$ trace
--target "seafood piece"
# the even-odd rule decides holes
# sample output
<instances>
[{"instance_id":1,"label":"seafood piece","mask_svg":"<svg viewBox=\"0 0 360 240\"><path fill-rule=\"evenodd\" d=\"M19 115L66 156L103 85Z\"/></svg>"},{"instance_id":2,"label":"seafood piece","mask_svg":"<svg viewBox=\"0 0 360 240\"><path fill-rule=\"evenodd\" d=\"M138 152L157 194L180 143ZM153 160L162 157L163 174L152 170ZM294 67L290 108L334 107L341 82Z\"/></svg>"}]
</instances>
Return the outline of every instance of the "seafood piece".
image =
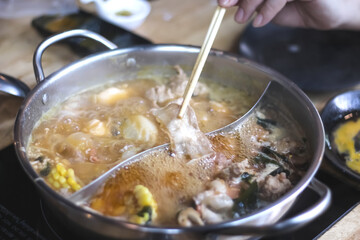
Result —
<instances>
[{"instance_id":1,"label":"seafood piece","mask_svg":"<svg viewBox=\"0 0 360 240\"><path fill-rule=\"evenodd\" d=\"M200 213L198 212L194 209L190 207L179 212L178 218L178 222L180 226L187 227L196 226L196 225L200 226L204 225L204 223L200 216Z\"/></svg>"}]
</instances>

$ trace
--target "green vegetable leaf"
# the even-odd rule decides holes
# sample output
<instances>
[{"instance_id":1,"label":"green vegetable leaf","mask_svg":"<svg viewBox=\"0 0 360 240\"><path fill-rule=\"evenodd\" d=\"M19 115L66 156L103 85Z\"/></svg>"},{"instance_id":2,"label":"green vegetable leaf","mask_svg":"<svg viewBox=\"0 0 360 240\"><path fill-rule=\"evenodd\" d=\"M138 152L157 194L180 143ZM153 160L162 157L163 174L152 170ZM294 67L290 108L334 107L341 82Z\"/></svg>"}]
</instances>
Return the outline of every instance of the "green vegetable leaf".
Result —
<instances>
[{"instance_id":1,"label":"green vegetable leaf","mask_svg":"<svg viewBox=\"0 0 360 240\"><path fill-rule=\"evenodd\" d=\"M43 163L44 157L45 156L40 156L36 158L35 161L40 161L38 162Z\"/></svg>"},{"instance_id":2,"label":"green vegetable leaf","mask_svg":"<svg viewBox=\"0 0 360 240\"><path fill-rule=\"evenodd\" d=\"M252 178L254 176L246 172L245 172L241 174L241 179L246 182L250 183L250 182Z\"/></svg>"},{"instance_id":3,"label":"green vegetable leaf","mask_svg":"<svg viewBox=\"0 0 360 240\"><path fill-rule=\"evenodd\" d=\"M271 133L273 128L277 125L277 122L275 120L269 119L264 119L257 117L257 124L261 126L265 129L269 131Z\"/></svg>"},{"instance_id":4,"label":"green vegetable leaf","mask_svg":"<svg viewBox=\"0 0 360 240\"><path fill-rule=\"evenodd\" d=\"M140 217L144 217L146 213L149 215L149 220L145 223L147 224L151 222L152 218L152 207L150 206L145 206L136 214Z\"/></svg>"},{"instance_id":5,"label":"green vegetable leaf","mask_svg":"<svg viewBox=\"0 0 360 240\"><path fill-rule=\"evenodd\" d=\"M45 167L39 172L41 176L45 177L48 176L51 170L51 166L49 162L47 162Z\"/></svg>"},{"instance_id":6,"label":"green vegetable leaf","mask_svg":"<svg viewBox=\"0 0 360 240\"><path fill-rule=\"evenodd\" d=\"M234 200L233 213L234 211L234 217L239 217L247 214L257 209L258 205L258 186L256 181L253 181L245 191L241 191L238 198Z\"/></svg>"}]
</instances>

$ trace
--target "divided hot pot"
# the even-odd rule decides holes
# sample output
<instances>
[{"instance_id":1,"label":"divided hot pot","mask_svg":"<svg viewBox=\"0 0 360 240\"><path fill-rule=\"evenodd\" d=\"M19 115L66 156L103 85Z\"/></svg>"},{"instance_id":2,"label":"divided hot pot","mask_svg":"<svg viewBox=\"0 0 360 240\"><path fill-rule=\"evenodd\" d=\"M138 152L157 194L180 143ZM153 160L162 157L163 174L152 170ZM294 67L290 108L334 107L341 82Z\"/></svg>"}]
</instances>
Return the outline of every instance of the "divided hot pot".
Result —
<instances>
[{"instance_id":1,"label":"divided hot pot","mask_svg":"<svg viewBox=\"0 0 360 240\"><path fill-rule=\"evenodd\" d=\"M120 239L185 239L202 239L207 237L212 239L221 236L258 236L294 230L313 220L327 209L330 203L331 194L329 188L314 178L323 157L325 143L323 126L317 110L306 95L293 83L274 71L238 56L215 50L211 52L201 76L234 88L241 88L259 97L252 108L243 116L231 124L214 132L224 132L240 124L262 104L269 102L279 106L296 121L306 136L310 154L307 170L297 184L285 194L272 203L241 218L220 223L194 227L164 227L140 225L102 215L81 204L91 197L102 184L126 163L133 161L139 156L136 155L115 166L83 188L69 197L62 196L51 188L33 168L29 161L26 151L32 131L41 116L54 106L71 96L91 87L104 83L109 79L115 79L121 81L128 79L135 79L141 76L159 76L171 74L172 65L180 65L189 74L199 51L198 47L175 45L147 45L123 49L117 49L115 45L95 33L83 30L72 30L49 38L42 42L37 49L34 56L34 68L36 79L38 83L27 95L19 111L15 124L14 140L18 158L24 170L36 186L50 212L65 224L74 229L78 229L88 235L94 234L105 237ZM43 71L41 63L41 57L46 48L59 41L71 37L86 37L102 43L110 50L89 56L73 63L45 77ZM319 194L319 200L310 208L287 220L281 220L299 196L307 187ZM153 151L165 146L159 146L146 151Z\"/></svg>"}]
</instances>

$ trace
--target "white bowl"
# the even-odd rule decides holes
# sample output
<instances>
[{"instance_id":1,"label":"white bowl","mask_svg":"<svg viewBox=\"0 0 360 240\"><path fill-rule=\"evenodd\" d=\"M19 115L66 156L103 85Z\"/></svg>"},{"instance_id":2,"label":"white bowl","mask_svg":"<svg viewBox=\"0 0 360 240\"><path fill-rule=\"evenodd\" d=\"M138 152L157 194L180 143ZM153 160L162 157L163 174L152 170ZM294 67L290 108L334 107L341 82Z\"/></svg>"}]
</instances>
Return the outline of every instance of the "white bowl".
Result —
<instances>
[{"instance_id":1,"label":"white bowl","mask_svg":"<svg viewBox=\"0 0 360 240\"><path fill-rule=\"evenodd\" d=\"M130 30L134 29L141 25L150 12L151 8L149 2L142 0L109 0L105 1L101 0L82 0L83 3L95 2L97 12L100 17L105 20L109 22L124 28ZM130 13L127 17L125 13ZM124 15L120 14L124 12Z\"/></svg>"}]
</instances>

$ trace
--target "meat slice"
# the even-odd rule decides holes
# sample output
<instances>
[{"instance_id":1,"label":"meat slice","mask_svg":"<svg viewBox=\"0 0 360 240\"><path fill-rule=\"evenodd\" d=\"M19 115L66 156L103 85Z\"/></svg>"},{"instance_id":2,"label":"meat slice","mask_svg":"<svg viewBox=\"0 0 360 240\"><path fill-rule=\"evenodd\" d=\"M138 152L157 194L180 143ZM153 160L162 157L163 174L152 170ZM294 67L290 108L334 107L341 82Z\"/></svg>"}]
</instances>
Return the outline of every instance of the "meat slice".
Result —
<instances>
[{"instance_id":1,"label":"meat slice","mask_svg":"<svg viewBox=\"0 0 360 240\"><path fill-rule=\"evenodd\" d=\"M260 196L265 200L269 201L273 201L277 199L287 192L288 190L292 188L292 185L289 179L287 178L285 173L280 173L275 176L269 175L266 177L264 181L260 183Z\"/></svg>"},{"instance_id":2,"label":"meat slice","mask_svg":"<svg viewBox=\"0 0 360 240\"><path fill-rule=\"evenodd\" d=\"M215 223L230 219L231 210L233 206L233 202L231 198L227 194L227 187L224 181L220 179L216 179L209 183L209 189L205 191L200 193L194 197L194 201L196 205L198 210L201 214L202 219L207 223Z\"/></svg>"},{"instance_id":3,"label":"meat slice","mask_svg":"<svg viewBox=\"0 0 360 240\"><path fill-rule=\"evenodd\" d=\"M191 159L196 159L213 153L212 147L210 142L203 132L201 132L198 126L196 117L195 113L192 108L188 106L186 113L182 119L177 118L178 113L180 108L180 105L176 103L172 103L162 108L156 108L151 110L152 114L156 117L157 121L165 127L169 136L171 145L171 151L177 154L189 157Z\"/></svg>"},{"instance_id":4,"label":"meat slice","mask_svg":"<svg viewBox=\"0 0 360 240\"><path fill-rule=\"evenodd\" d=\"M155 106L156 106L172 99L179 97L173 93L171 89L170 89L165 85L159 85L149 89L150 90L146 91L146 97L153 102Z\"/></svg>"},{"instance_id":5,"label":"meat slice","mask_svg":"<svg viewBox=\"0 0 360 240\"><path fill-rule=\"evenodd\" d=\"M156 86L150 89L146 93L146 97L153 102L155 106L161 105L162 106L170 101L177 99L182 97L185 91L188 80L188 76L179 65L174 66L178 74L171 78L168 84ZM194 96L204 94L208 92L208 90L205 84L198 82L194 94Z\"/></svg>"}]
</instances>

